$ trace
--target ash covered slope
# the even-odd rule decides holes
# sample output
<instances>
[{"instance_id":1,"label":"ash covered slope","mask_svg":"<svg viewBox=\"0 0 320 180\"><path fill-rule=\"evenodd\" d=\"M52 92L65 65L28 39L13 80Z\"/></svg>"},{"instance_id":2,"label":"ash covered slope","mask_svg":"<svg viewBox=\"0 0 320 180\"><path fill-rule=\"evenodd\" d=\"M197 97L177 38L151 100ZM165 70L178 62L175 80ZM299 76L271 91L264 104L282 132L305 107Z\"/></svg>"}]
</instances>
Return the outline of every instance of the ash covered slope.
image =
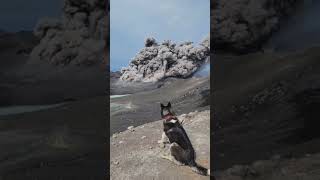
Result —
<instances>
[{"instance_id":1,"label":"ash covered slope","mask_svg":"<svg viewBox=\"0 0 320 180\"><path fill-rule=\"evenodd\" d=\"M248 55L236 56L222 56L216 55L219 60L215 62L215 67L220 67L213 70L215 79L213 97L215 114L213 143L216 148L213 149L215 168L219 170L229 168L236 164L249 164L257 160L268 159L274 155L299 157L308 153L316 153L320 152L320 135L319 130L320 85L319 60L320 54L319 47L315 47L300 52L296 52L285 55L274 53L257 53ZM228 72L228 76L225 76L225 72Z\"/></svg>"},{"instance_id":2,"label":"ash covered slope","mask_svg":"<svg viewBox=\"0 0 320 180\"><path fill-rule=\"evenodd\" d=\"M217 49L226 50L226 49L239 52L244 52L253 51L259 49L263 42L269 38L272 34L275 31L281 26L281 18L289 14L290 12L299 1L299 0L223 0L214 2L211 7L212 13L211 18L212 28L212 32L215 32L212 37Z\"/></svg>"},{"instance_id":3,"label":"ash covered slope","mask_svg":"<svg viewBox=\"0 0 320 180\"><path fill-rule=\"evenodd\" d=\"M88 65L95 64L100 61L101 63L104 45L104 39L108 39L107 26L108 22L106 1L94 0L65 0L63 10L63 18L61 19L45 18L40 21L35 28L34 33L41 41L39 45L35 47L31 54L31 60L38 60L47 61L53 64L65 64Z\"/></svg>"},{"instance_id":4,"label":"ash covered slope","mask_svg":"<svg viewBox=\"0 0 320 180\"><path fill-rule=\"evenodd\" d=\"M121 69L122 76L119 78L124 81L133 81L152 82L156 82L160 80L164 79L168 77L180 77L185 78L190 76L199 69L202 64L204 64L209 57L210 49L210 40L208 35L200 45L194 46L192 42L185 42L177 45L169 40L164 42L159 45L154 38L147 38L145 42L145 47L133 58L128 67Z\"/></svg>"}]
</instances>

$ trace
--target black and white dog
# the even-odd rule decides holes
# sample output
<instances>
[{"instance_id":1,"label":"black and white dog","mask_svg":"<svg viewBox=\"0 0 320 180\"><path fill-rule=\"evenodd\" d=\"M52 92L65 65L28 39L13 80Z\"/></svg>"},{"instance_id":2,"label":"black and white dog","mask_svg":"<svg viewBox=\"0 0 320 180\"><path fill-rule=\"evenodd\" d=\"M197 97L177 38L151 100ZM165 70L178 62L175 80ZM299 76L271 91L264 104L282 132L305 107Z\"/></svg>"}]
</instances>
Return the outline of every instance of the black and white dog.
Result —
<instances>
[{"instance_id":1,"label":"black and white dog","mask_svg":"<svg viewBox=\"0 0 320 180\"><path fill-rule=\"evenodd\" d=\"M160 142L164 148L166 143L169 143L169 152L165 155L162 156L162 158L167 159L179 165L186 165L191 167L193 171L199 174L207 176L210 175L210 169L207 169L197 164L195 160L196 158L196 154L189 138L188 137L186 132L179 120L171 110L171 103L169 102L166 107L161 103L161 116L163 120L164 131L162 135L162 140L161 138Z\"/></svg>"}]
</instances>

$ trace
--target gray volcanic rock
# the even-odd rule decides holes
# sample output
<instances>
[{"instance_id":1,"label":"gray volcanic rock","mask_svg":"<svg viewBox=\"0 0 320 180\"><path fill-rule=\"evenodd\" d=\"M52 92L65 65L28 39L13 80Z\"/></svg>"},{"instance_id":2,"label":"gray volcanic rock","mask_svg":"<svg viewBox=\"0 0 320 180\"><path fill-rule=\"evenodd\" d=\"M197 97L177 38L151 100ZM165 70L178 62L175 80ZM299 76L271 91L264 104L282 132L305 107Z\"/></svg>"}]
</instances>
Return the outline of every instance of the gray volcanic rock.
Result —
<instances>
[{"instance_id":1,"label":"gray volcanic rock","mask_svg":"<svg viewBox=\"0 0 320 180\"><path fill-rule=\"evenodd\" d=\"M271 34L279 28L281 18L289 13L298 1L299 0L224 0L220 0L211 5L213 6L211 19L213 36L212 37L217 49L221 48L221 49L241 52L245 52L259 49L262 43L271 36Z\"/></svg>"},{"instance_id":2,"label":"gray volcanic rock","mask_svg":"<svg viewBox=\"0 0 320 180\"><path fill-rule=\"evenodd\" d=\"M100 61L101 62L103 54L104 42L108 37L106 32L108 28L107 26L108 22L106 1L90 0L65 0L63 10L63 19L44 18L39 21L34 30L34 34L41 39L40 44L34 48L31 54L31 60L37 60L48 61L54 65L64 64L89 65L95 64Z\"/></svg>"},{"instance_id":3,"label":"gray volcanic rock","mask_svg":"<svg viewBox=\"0 0 320 180\"><path fill-rule=\"evenodd\" d=\"M169 40L165 41L159 45L154 38L147 38L145 42L145 47L133 58L128 67L121 69L122 76L121 74L120 80L127 81L131 81L152 82L156 82L160 80L164 79L168 77L180 77L184 78L188 77L197 71L200 67L206 60L209 55L210 51L210 41L209 36L199 45L195 47L192 42L185 42L178 45Z\"/></svg>"}]
</instances>

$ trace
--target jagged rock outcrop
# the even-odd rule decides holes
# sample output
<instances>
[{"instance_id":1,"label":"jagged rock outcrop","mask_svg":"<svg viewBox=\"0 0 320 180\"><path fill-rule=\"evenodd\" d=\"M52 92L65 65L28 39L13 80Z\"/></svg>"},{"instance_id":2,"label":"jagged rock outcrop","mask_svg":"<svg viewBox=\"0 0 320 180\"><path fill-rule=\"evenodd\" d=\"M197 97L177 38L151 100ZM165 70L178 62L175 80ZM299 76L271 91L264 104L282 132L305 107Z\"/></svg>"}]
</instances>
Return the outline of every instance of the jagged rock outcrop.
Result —
<instances>
[{"instance_id":1,"label":"jagged rock outcrop","mask_svg":"<svg viewBox=\"0 0 320 180\"><path fill-rule=\"evenodd\" d=\"M299 0L224 0L219 0L212 4L211 22L212 31L213 32L212 38L215 44L215 48L218 49L229 50L239 52L245 52L257 50L261 47L262 43L270 37L272 33L280 27L281 18L290 13L290 11Z\"/></svg>"},{"instance_id":2,"label":"jagged rock outcrop","mask_svg":"<svg viewBox=\"0 0 320 180\"><path fill-rule=\"evenodd\" d=\"M34 48L31 54L31 60L41 60L49 62L56 65L62 64L91 65L102 61L103 55L103 49L105 45L104 40L108 39L109 34L107 33L108 29L108 23L109 19L107 16L109 12L107 12L106 0L101 1L97 0L64 0L63 15L62 19L44 18L39 21L34 30L34 34L41 39L40 44Z\"/></svg>"},{"instance_id":3,"label":"jagged rock outcrop","mask_svg":"<svg viewBox=\"0 0 320 180\"><path fill-rule=\"evenodd\" d=\"M194 46L192 42L185 42L178 45L169 40L165 41L160 44L158 44L154 38L147 38L145 42L145 47L133 58L128 67L122 69L121 72L122 74L120 80L128 81L155 82L164 79L168 77L180 77L185 78L195 73L206 60L209 55L210 51L210 41L209 36L197 46Z\"/></svg>"}]
</instances>

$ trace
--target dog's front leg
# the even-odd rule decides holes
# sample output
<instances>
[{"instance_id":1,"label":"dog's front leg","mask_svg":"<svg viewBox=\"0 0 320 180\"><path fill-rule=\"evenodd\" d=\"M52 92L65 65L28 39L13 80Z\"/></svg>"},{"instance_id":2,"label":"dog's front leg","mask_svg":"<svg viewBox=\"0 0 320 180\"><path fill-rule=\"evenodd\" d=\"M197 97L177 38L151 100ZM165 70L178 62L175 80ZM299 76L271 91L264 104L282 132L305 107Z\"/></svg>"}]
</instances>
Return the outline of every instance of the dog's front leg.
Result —
<instances>
[{"instance_id":1,"label":"dog's front leg","mask_svg":"<svg viewBox=\"0 0 320 180\"><path fill-rule=\"evenodd\" d=\"M158 142L160 145L160 147L164 148L166 143L169 143L169 140L164 131L162 134L161 140L158 141Z\"/></svg>"}]
</instances>

